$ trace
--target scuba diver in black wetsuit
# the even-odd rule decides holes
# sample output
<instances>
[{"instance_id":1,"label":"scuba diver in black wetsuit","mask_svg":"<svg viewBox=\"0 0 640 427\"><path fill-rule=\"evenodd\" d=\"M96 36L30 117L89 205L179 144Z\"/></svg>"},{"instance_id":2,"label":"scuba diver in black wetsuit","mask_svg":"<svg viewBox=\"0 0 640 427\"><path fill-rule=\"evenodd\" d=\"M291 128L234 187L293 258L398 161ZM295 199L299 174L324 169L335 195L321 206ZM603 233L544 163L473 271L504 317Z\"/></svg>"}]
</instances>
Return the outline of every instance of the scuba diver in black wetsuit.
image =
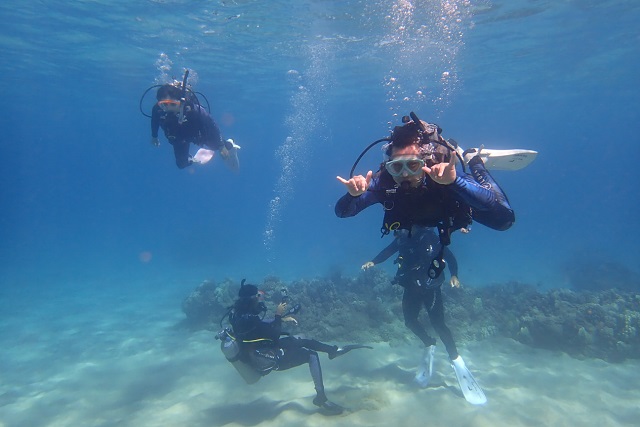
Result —
<instances>
[{"instance_id":1,"label":"scuba diver in black wetsuit","mask_svg":"<svg viewBox=\"0 0 640 427\"><path fill-rule=\"evenodd\" d=\"M440 249L440 241L432 228L415 226L411 229L411 238L407 230L394 230L394 240L371 260L363 265L361 269L366 270L385 261L397 252L398 256L395 262L398 266L395 278L392 283L396 283L404 288L402 306L405 325L423 342L426 348L425 354L426 364L420 367L415 379L420 386L425 387L429 384L432 362L436 341L432 338L417 318L423 305L426 309L432 326L444 344L450 359L455 360L459 355L452 335L444 320L444 307L441 290L441 286L444 282L444 274L432 280L428 275L427 268ZM444 250L444 259L447 265L451 276L449 282L452 287L461 287L458 278L458 264L454 255L447 246Z\"/></svg>"},{"instance_id":2,"label":"scuba diver in black wetsuit","mask_svg":"<svg viewBox=\"0 0 640 427\"><path fill-rule=\"evenodd\" d=\"M421 121L413 112L403 118L403 125L395 127L390 137L375 141L362 153L354 165L348 180L338 176L338 180L346 186L348 193L339 199L335 207L335 214L341 218L354 216L366 208L377 203L382 205L385 213L381 230L383 236L395 230L407 230L409 238L413 226L436 227L439 235L440 249L426 269L428 278L436 281L445 267L444 250L451 240L451 234L457 230L468 230L473 220L493 229L502 231L510 228L516 219L506 196L484 166L482 159L477 155L469 161L470 176L466 172L462 161L463 173L456 172L457 150L454 142L445 140L441 135L442 130L436 125ZM383 163L375 176L370 170L366 176L353 176L356 165L367 150L381 141L387 141L386 152L389 160ZM459 355L452 362L465 397L470 403L481 404L486 402L486 398L475 381L465 381L471 376Z\"/></svg>"},{"instance_id":3,"label":"scuba diver in black wetsuit","mask_svg":"<svg viewBox=\"0 0 640 427\"><path fill-rule=\"evenodd\" d=\"M206 109L201 105L197 96L187 84L189 70L187 70L182 81L153 86L147 89L141 99L141 110L144 115L151 118L151 143L156 147L160 145L158 134L159 128L162 128L166 138L173 147L177 166L181 169L195 163L205 163L209 161L214 151L218 151L228 167L235 171L239 169L237 151L240 147L231 139L223 141L219 128ZM142 101L149 90L158 87L156 94L157 103L153 105L151 116L142 111ZM192 157L189 150L191 143L201 147L206 147L208 155L203 158L196 156Z\"/></svg>"},{"instance_id":4,"label":"scuba diver in black wetsuit","mask_svg":"<svg viewBox=\"0 0 640 427\"><path fill-rule=\"evenodd\" d=\"M325 393L319 357L317 352L327 353L330 359L343 355L352 350L360 348L372 348L364 345L349 345L342 347L327 344L311 339L305 339L289 336L282 332L282 320L290 314L287 310L287 302L283 301L278 306L275 313L275 317L271 322L263 320L266 306L262 300L264 295L255 285L245 284L243 280L238 294L239 298L230 309L229 316L234 340L238 343L239 351L238 357L239 361L249 366L263 377L273 371L282 371L308 363L317 394L313 400L314 404L321 408L322 413L329 415L338 415L344 411L342 407L328 400Z\"/></svg>"}]
</instances>

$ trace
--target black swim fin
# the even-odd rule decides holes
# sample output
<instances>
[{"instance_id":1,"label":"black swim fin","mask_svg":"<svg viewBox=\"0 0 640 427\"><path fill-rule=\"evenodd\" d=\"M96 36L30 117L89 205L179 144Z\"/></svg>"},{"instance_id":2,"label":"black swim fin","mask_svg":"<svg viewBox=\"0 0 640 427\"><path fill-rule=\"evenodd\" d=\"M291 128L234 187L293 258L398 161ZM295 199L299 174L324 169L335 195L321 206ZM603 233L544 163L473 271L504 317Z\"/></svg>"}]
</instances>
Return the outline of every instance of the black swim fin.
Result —
<instances>
[{"instance_id":1,"label":"black swim fin","mask_svg":"<svg viewBox=\"0 0 640 427\"><path fill-rule=\"evenodd\" d=\"M322 398L316 397L313 401L314 405L319 406L321 414L330 416L339 415L344 412L344 408L341 406L330 401L326 399L326 397Z\"/></svg>"},{"instance_id":2,"label":"black swim fin","mask_svg":"<svg viewBox=\"0 0 640 427\"><path fill-rule=\"evenodd\" d=\"M364 348L373 349L373 347L365 345L357 344L350 344L352 345L348 345L341 347L337 347L337 349L333 352L328 355L329 359L333 359L337 357L345 354L352 350Z\"/></svg>"}]
</instances>

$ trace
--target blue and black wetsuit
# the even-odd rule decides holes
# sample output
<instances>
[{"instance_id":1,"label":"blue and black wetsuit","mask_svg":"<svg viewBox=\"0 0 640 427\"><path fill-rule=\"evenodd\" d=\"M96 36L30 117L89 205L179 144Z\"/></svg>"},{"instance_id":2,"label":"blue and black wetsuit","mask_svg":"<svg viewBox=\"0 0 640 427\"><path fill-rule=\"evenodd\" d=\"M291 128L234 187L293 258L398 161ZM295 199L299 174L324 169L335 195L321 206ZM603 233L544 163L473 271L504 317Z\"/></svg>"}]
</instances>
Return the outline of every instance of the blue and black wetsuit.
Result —
<instances>
[{"instance_id":1,"label":"blue and black wetsuit","mask_svg":"<svg viewBox=\"0 0 640 427\"><path fill-rule=\"evenodd\" d=\"M212 150L220 150L224 145L219 128L215 122L208 113L205 108L198 104L189 103L184 109L184 118L187 119L180 124L177 113L167 112L163 111L157 104L152 108L151 133L153 138L157 138L159 129L162 128L167 139L174 149L174 154L178 168L184 168L190 165L192 162L189 151L189 144L193 144L206 147Z\"/></svg>"},{"instance_id":2,"label":"blue and black wetsuit","mask_svg":"<svg viewBox=\"0 0 640 427\"><path fill-rule=\"evenodd\" d=\"M427 346L435 344L435 340L429 336L416 319L422 304L426 306L433 326L441 338L452 360L458 356L456 347L450 332L444 323L444 313L441 295L442 274L429 279L428 266L436 254L448 261L450 268L458 268L453 254L441 245L449 244L448 237L451 232L470 225L473 219L495 230L508 230L516 219L506 196L486 169L480 158L476 157L469 162L472 176L460 172L453 183L446 185L436 183L428 176L424 177L421 185L416 188L407 188L397 184L384 168L372 178L367 192L355 197L347 193L339 199L335 207L337 217L350 217L377 203L382 205L385 213L381 229L384 235L396 230L410 240L414 231L436 226L441 232L439 237L419 233L419 239L402 241L408 257L397 277L400 284L406 288L403 297L403 310L406 324ZM382 261L401 249L400 241L395 241L373 260ZM434 250L430 251L428 259L424 257L411 258L420 250L425 251L430 245ZM450 269L452 275L458 272Z\"/></svg>"},{"instance_id":3,"label":"blue and black wetsuit","mask_svg":"<svg viewBox=\"0 0 640 427\"><path fill-rule=\"evenodd\" d=\"M458 354L454 339L444 320L444 308L441 291L441 286L444 281L444 275L440 275L434 279L430 278L427 270L431 262L439 252L441 243L432 228L414 226L410 233L406 230L394 231L395 239L371 260L375 265L385 261L397 252L398 256L397 260L398 268L395 281L404 288L402 307L405 324L427 347L436 344L435 339L431 337L417 318L423 305L426 309L432 326L443 342L451 360L457 358ZM444 252L444 258L452 276L458 276L458 265L455 256L446 246Z\"/></svg>"},{"instance_id":4,"label":"blue and black wetsuit","mask_svg":"<svg viewBox=\"0 0 640 427\"><path fill-rule=\"evenodd\" d=\"M454 182L448 185L438 184L425 175L422 185L417 188L404 189L397 185L389 173L384 168L373 177L367 191L361 195L355 197L347 193L339 199L335 207L335 214L341 218L354 216L366 208L377 203L382 204L385 210L385 216L382 227L385 233L398 229L410 230L413 225L435 227L444 222L455 230L469 225L471 218L493 229L503 231L511 227L515 220L515 216L506 196L485 168L480 158L476 157L468 164L474 177L459 172Z\"/></svg>"}]
</instances>

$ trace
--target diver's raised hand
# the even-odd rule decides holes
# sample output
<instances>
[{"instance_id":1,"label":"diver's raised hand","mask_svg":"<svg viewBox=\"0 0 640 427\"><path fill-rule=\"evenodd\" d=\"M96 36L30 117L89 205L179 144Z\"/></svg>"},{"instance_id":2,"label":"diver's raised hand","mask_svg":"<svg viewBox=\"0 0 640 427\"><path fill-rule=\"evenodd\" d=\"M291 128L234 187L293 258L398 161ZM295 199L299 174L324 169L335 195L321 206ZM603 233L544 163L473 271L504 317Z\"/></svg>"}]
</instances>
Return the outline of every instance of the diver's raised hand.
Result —
<instances>
[{"instance_id":1,"label":"diver's raised hand","mask_svg":"<svg viewBox=\"0 0 640 427\"><path fill-rule=\"evenodd\" d=\"M437 183L447 185L453 183L455 180L457 175L455 166L456 162L457 156L452 153L449 162L438 163L430 168L428 166L424 166L422 169L431 179Z\"/></svg>"},{"instance_id":2,"label":"diver's raised hand","mask_svg":"<svg viewBox=\"0 0 640 427\"><path fill-rule=\"evenodd\" d=\"M350 195L355 197L360 195L366 192L372 178L373 172L368 170L366 177L361 175L357 175L347 180L339 176L336 177L341 183L345 185Z\"/></svg>"},{"instance_id":3,"label":"diver's raised hand","mask_svg":"<svg viewBox=\"0 0 640 427\"><path fill-rule=\"evenodd\" d=\"M153 146L158 147L160 146L160 142L158 138L156 137L152 137L150 141Z\"/></svg>"}]
</instances>

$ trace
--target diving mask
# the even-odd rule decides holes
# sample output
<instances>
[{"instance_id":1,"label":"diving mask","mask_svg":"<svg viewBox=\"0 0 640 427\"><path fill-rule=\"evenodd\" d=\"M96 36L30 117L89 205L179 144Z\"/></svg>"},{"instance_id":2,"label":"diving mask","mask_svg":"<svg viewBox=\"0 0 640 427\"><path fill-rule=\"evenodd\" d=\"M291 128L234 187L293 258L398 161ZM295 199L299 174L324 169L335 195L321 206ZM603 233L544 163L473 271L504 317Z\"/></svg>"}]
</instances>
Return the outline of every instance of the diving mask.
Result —
<instances>
[{"instance_id":1,"label":"diving mask","mask_svg":"<svg viewBox=\"0 0 640 427\"><path fill-rule=\"evenodd\" d=\"M172 112L177 113L180 111L180 107L181 103L179 100L171 99L163 99L165 100L158 101L158 104L161 109L166 112Z\"/></svg>"},{"instance_id":2,"label":"diving mask","mask_svg":"<svg viewBox=\"0 0 640 427\"><path fill-rule=\"evenodd\" d=\"M425 166L425 162L421 159L416 157L411 157L405 158L401 157L393 160L388 161L385 165L386 170L388 171L390 175L394 177L405 176L415 176L420 174L424 171L421 169Z\"/></svg>"}]
</instances>

